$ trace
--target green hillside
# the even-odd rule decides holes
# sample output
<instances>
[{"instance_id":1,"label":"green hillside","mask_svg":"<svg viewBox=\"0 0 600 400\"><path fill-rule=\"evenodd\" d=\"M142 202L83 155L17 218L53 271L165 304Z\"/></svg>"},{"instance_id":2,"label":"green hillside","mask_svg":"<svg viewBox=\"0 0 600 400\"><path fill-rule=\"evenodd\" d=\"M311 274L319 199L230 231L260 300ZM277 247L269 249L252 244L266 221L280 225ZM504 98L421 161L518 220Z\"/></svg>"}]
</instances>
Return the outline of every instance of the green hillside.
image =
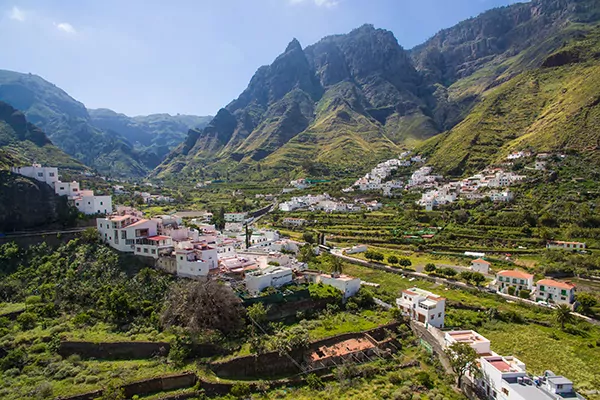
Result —
<instances>
[{"instance_id":1,"label":"green hillside","mask_svg":"<svg viewBox=\"0 0 600 400\"><path fill-rule=\"evenodd\" d=\"M65 168L78 169L85 169L84 165L71 157L55 146L38 127L27 122L26 118L23 114L6 103L0 101L0 169L7 169L12 166L24 165L33 163L33 162Z\"/></svg>"},{"instance_id":2,"label":"green hillside","mask_svg":"<svg viewBox=\"0 0 600 400\"><path fill-rule=\"evenodd\" d=\"M24 113L28 120L42 129L57 147L87 165L96 169L101 173L116 176L144 176L148 170L141 157L129 142L117 133L105 132L92 125L89 115L84 105L72 98L65 92L56 86L36 75L0 70L0 100L5 102Z\"/></svg>"},{"instance_id":3,"label":"green hillside","mask_svg":"<svg viewBox=\"0 0 600 400\"><path fill-rule=\"evenodd\" d=\"M522 73L503 84L484 93L484 98L462 122L448 132L429 140L419 149L430 157L430 163L444 173L456 175L477 170L490 163L500 161L512 151L527 149L538 151L574 151L588 153L592 156L597 154L600 144L600 90L600 27L586 35L570 42L544 60L542 67Z\"/></svg>"}]
</instances>

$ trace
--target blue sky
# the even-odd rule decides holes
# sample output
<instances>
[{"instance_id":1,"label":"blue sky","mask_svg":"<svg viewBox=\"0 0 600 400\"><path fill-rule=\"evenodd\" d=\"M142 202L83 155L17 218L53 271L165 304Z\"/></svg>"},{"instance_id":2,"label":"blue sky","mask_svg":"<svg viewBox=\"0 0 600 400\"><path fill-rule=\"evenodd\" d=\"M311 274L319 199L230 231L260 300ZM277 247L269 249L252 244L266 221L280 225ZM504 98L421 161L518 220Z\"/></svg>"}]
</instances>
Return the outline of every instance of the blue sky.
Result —
<instances>
[{"instance_id":1,"label":"blue sky","mask_svg":"<svg viewBox=\"0 0 600 400\"><path fill-rule=\"evenodd\" d=\"M488 9L513 3L513 0L169 0L1 0L0 5L0 68L37 74L60 87L90 108L106 107L130 115L136 115L163 112L205 115L213 114L241 93L258 67L271 62L295 36L304 47L327 35L347 32L365 23L392 31L402 46L409 48L422 42L440 30Z\"/></svg>"}]
</instances>

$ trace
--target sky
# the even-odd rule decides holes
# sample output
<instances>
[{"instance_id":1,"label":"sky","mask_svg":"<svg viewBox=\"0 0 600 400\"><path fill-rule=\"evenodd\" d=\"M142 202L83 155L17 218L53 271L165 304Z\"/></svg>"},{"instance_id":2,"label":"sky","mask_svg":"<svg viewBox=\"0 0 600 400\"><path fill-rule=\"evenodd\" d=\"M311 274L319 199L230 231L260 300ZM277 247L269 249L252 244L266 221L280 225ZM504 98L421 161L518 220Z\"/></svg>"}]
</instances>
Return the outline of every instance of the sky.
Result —
<instances>
[{"instance_id":1,"label":"sky","mask_svg":"<svg viewBox=\"0 0 600 400\"><path fill-rule=\"evenodd\" d=\"M108 108L131 116L155 113L213 115L241 93L258 67L271 63L294 37L305 47L325 36L348 32L366 23L392 31L402 46L408 49L423 42L440 30L491 8L508 5L515 0L170 0L0 0L0 68L36 74L53 83L90 108Z\"/></svg>"}]
</instances>

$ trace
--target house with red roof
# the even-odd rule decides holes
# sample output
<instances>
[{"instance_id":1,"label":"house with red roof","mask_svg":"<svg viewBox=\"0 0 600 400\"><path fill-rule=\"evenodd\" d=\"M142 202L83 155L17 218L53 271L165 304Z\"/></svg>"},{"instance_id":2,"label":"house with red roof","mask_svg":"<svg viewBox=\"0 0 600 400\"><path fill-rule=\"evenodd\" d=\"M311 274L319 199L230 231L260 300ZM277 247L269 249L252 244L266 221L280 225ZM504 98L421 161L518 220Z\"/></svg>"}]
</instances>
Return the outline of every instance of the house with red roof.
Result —
<instances>
[{"instance_id":1,"label":"house with red roof","mask_svg":"<svg viewBox=\"0 0 600 400\"><path fill-rule=\"evenodd\" d=\"M522 290L533 290L533 275L519 270L504 270L496 273L496 280L499 291L503 293L508 293L508 287L515 287L515 296Z\"/></svg>"},{"instance_id":2,"label":"house with red roof","mask_svg":"<svg viewBox=\"0 0 600 400\"><path fill-rule=\"evenodd\" d=\"M563 282L550 279L542 279L537 282L536 285L535 295L536 301L547 301L551 303L571 305L575 300L575 295L576 285L569 282Z\"/></svg>"}]
</instances>

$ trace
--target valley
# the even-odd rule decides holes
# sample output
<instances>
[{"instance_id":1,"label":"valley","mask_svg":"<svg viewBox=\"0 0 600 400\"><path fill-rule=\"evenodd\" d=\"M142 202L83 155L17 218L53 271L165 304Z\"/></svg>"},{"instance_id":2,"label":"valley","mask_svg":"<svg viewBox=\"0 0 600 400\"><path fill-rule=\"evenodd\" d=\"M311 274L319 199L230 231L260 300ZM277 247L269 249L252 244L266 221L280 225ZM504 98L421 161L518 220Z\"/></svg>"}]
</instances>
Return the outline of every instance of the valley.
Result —
<instances>
[{"instance_id":1,"label":"valley","mask_svg":"<svg viewBox=\"0 0 600 400\"><path fill-rule=\"evenodd\" d=\"M257 68L239 95L210 116L189 104L186 114L149 113L133 117L107 108L89 108L41 76L0 69L0 398L9 400L358 399L431 400L515 400L600 399L600 53L600 4L594 0L534 0L491 9L440 31L412 48L403 48L400 33L367 24L305 44L294 38L270 64ZM161 12L151 26L166 37L145 42L131 32L119 34L121 50L141 57L135 72L153 79L138 109L146 110L166 93L159 76L166 61L181 83L168 98L181 106L198 80L212 80L203 70L216 59L225 71L229 64L255 63L268 43L256 27L245 33L256 41L243 50L226 41L225 29L236 30L234 15L205 15L194 20L194 49L178 47L185 37L162 29L174 27ZM345 22L347 2L296 1L285 4L299 20L306 13L332 12ZM49 36L47 41L73 39L69 47L94 36L91 27L52 24L65 37ZM0 24L46 23L37 14L15 7ZM219 96L215 93L195 93L193 98Z\"/></svg>"}]
</instances>

